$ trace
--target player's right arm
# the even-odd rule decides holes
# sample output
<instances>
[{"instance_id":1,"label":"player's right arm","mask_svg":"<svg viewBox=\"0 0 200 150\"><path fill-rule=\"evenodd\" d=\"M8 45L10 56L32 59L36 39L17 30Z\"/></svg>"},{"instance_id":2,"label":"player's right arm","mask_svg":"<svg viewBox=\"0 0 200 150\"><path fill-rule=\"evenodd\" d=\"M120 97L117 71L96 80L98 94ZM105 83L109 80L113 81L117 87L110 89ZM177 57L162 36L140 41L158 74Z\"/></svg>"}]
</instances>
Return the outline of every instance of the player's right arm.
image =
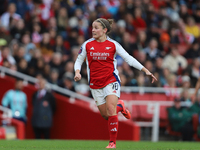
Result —
<instances>
[{"instance_id":1,"label":"player's right arm","mask_svg":"<svg viewBox=\"0 0 200 150\"><path fill-rule=\"evenodd\" d=\"M82 45L77 58L74 65L74 69L75 73L74 80L77 81L81 80L81 76L80 72L82 64L83 63L86 56L86 48L85 47L86 43L86 42L82 44L84 45Z\"/></svg>"}]
</instances>

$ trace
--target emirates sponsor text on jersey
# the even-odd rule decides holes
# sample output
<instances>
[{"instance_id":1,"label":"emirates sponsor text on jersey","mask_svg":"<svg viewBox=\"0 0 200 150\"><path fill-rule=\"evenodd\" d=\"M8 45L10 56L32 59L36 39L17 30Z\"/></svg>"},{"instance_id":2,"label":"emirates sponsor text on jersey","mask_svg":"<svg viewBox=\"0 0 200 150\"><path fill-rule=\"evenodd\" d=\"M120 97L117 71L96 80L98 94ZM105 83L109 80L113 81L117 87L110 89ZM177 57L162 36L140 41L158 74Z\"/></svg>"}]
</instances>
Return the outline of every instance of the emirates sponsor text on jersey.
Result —
<instances>
[{"instance_id":1,"label":"emirates sponsor text on jersey","mask_svg":"<svg viewBox=\"0 0 200 150\"><path fill-rule=\"evenodd\" d=\"M102 52L104 53L96 52L90 52L90 56L94 57L93 58L93 60L98 60L96 59L101 60L106 60L109 55L110 57L110 54L108 53Z\"/></svg>"}]
</instances>

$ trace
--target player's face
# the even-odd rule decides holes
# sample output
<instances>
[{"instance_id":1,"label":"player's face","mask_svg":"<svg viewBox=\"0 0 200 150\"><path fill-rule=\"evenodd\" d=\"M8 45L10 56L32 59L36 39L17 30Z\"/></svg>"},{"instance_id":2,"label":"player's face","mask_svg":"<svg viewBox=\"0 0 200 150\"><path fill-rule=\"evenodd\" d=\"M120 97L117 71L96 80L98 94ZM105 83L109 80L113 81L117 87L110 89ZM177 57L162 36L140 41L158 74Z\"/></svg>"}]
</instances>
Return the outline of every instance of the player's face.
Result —
<instances>
[{"instance_id":1,"label":"player's face","mask_svg":"<svg viewBox=\"0 0 200 150\"><path fill-rule=\"evenodd\" d=\"M94 23L93 21L92 28L92 34L93 38L98 39L105 35L106 31L106 27L104 30L103 28L101 24L101 23L95 21Z\"/></svg>"}]
</instances>

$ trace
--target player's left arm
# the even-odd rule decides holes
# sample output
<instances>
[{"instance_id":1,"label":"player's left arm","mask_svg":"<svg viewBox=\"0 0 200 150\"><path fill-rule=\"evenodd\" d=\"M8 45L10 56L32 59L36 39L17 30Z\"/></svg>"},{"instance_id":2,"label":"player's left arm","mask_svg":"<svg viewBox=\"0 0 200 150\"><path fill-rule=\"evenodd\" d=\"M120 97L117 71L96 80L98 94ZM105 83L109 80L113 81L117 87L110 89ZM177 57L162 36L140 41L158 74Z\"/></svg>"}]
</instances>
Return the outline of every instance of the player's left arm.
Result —
<instances>
[{"instance_id":1,"label":"player's left arm","mask_svg":"<svg viewBox=\"0 0 200 150\"><path fill-rule=\"evenodd\" d=\"M156 77L147 69L139 62L133 57L129 55L126 51L120 44L116 42L115 44L116 48L116 50L117 54L118 54L131 66L141 71L145 72L146 75L151 76L152 80L152 84L154 81L157 81Z\"/></svg>"}]
</instances>

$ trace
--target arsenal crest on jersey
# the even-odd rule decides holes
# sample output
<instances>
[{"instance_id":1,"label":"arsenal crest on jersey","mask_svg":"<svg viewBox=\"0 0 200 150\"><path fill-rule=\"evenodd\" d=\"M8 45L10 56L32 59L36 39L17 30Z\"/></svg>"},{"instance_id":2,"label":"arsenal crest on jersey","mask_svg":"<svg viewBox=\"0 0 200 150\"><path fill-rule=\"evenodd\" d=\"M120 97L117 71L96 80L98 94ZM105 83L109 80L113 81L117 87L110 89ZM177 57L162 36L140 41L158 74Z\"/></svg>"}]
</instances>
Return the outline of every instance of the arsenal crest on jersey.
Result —
<instances>
[{"instance_id":1,"label":"arsenal crest on jersey","mask_svg":"<svg viewBox=\"0 0 200 150\"><path fill-rule=\"evenodd\" d=\"M82 47L81 47L78 54L81 54L82 52Z\"/></svg>"}]
</instances>

